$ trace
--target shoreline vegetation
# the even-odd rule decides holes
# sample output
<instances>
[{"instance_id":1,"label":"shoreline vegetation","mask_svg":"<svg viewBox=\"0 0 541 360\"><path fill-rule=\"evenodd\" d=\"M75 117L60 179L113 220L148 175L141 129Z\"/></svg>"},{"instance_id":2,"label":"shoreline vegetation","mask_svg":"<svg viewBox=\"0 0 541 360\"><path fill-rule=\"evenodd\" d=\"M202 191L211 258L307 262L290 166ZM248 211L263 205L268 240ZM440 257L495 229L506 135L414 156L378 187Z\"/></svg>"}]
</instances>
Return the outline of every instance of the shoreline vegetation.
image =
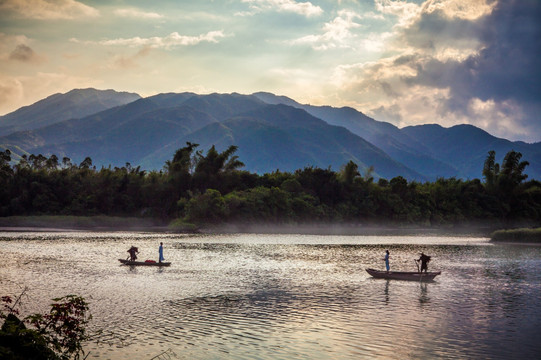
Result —
<instances>
[{"instance_id":1,"label":"shoreline vegetation","mask_svg":"<svg viewBox=\"0 0 541 360\"><path fill-rule=\"evenodd\" d=\"M34 216L18 216L0 217L0 231L20 231L21 229L66 230L80 231L81 230L108 230L159 231L167 230L167 225L155 219L147 218L123 217L98 215L100 216L75 216L53 215L36 215Z\"/></svg>"},{"instance_id":2,"label":"shoreline vegetation","mask_svg":"<svg viewBox=\"0 0 541 360\"><path fill-rule=\"evenodd\" d=\"M491 242L501 242L524 243L537 243L541 244L541 227L532 229L528 228L513 229L505 230L497 230L491 234Z\"/></svg>"},{"instance_id":3,"label":"shoreline vegetation","mask_svg":"<svg viewBox=\"0 0 541 360\"><path fill-rule=\"evenodd\" d=\"M467 236L473 235L477 236L488 237L498 228L496 224L476 224L453 226L430 227L407 224L392 226L384 224L366 224L308 223L295 224L247 223L233 223L209 225L204 227L189 223L181 219L177 219L167 223L153 219L130 217L104 216L72 216L39 215L35 216L22 216L0 217L0 231L102 231L134 231L164 233L222 234L241 233L281 234L334 235L352 236L359 235L414 235L421 234Z\"/></svg>"},{"instance_id":4,"label":"shoreline vegetation","mask_svg":"<svg viewBox=\"0 0 541 360\"><path fill-rule=\"evenodd\" d=\"M185 233L287 233L348 235L397 233L481 234L487 237L497 229L541 227L541 182L534 180L526 181L525 167L529 165L517 151L508 152L500 166L495 160L495 151L489 151L482 170L484 181L476 179L439 178L432 182L421 182L397 176L389 180L378 176L374 167L359 166L351 160L339 170L308 167L291 172L277 171L261 174L238 170L245 165L234 154L238 147L232 146L220 153L213 145L205 154L197 150L198 144L187 143L186 147L178 149L171 160L166 161L163 170L149 172L130 165L97 169L89 157L78 165L65 156L61 161L57 156L26 155L16 164L12 161L10 150L0 151L0 229L62 229L106 231L155 231Z\"/></svg>"}]
</instances>

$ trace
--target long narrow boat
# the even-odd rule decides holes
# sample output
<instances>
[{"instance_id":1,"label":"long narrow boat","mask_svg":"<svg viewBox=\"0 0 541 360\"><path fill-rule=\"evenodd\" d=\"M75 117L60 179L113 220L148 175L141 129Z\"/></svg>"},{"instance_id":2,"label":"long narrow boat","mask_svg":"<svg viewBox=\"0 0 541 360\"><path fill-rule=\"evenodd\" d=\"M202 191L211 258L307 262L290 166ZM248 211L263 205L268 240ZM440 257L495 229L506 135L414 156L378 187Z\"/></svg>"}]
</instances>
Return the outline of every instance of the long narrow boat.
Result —
<instances>
[{"instance_id":1,"label":"long narrow boat","mask_svg":"<svg viewBox=\"0 0 541 360\"><path fill-rule=\"evenodd\" d=\"M138 261L134 261L123 259L118 259L122 264L136 266L170 266L171 264L171 262L150 262Z\"/></svg>"},{"instance_id":2,"label":"long narrow boat","mask_svg":"<svg viewBox=\"0 0 541 360\"><path fill-rule=\"evenodd\" d=\"M391 279L401 280L418 281L432 281L436 276L441 274L441 272L411 272L383 271L367 268L366 271L372 276L376 278Z\"/></svg>"}]
</instances>

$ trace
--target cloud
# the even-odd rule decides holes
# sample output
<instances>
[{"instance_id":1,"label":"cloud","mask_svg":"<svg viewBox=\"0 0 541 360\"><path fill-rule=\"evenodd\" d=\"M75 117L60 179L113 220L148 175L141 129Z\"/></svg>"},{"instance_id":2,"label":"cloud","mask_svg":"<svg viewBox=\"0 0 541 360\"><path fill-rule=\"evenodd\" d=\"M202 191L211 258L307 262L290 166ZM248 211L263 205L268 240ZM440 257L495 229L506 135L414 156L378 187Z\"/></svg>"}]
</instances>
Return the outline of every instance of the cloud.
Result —
<instances>
[{"instance_id":1,"label":"cloud","mask_svg":"<svg viewBox=\"0 0 541 360\"><path fill-rule=\"evenodd\" d=\"M494 116L512 137L526 133L524 129L528 128L536 134L538 142L541 128L538 118L541 108L541 60L539 56L541 47L541 26L539 22L541 15L541 3L537 1L506 0L497 3L491 13L487 14L467 30L465 36L474 36L479 43L479 50L462 60L452 60L444 61L436 59L417 64L418 74L407 81L433 87L449 87L451 96L446 103L447 111L464 115L474 119L478 114L479 107L471 106L472 103L480 102L486 104L492 104L493 114L503 114L514 121L515 126L506 126L501 115ZM506 109L513 109L513 111L502 111Z\"/></svg>"},{"instance_id":2,"label":"cloud","mask_svg":"<svg viewBox=\"0 0 541 360\"><path fill-rule=\"evenodd\" d=\"M541 1L502 0L495 1L428 0L419 5L402 1L376 0L376 7L384 15L397 17L397 22L393 29L393 40L387 56L370 63L349 64L336 66L333 77L334 85L347 101L355 101L357 106L378 119L392 122L400 126L411 124L434 123L450 126L460 123L470 123L486 130L497 136L539 142L541 131L539 116L541 109L541 60L539 56L541 47Z\"/></svg>"},{"instance_id":3,"label":"cloud","mask_svg":"<svg viewBox=\"0 0 541 360\"><path fill-rule=\"evenodd\" d=\"M242 2L250 4L250 7L254 13L255 12L267 11L272 10L280 12L291 12L308 17L321 15L323 11L321 7L314 5L310 2L297 2L293 0L242 0ZM239 13L236 15L247 15L251 13Z\"/></svg>"},{"instance_id":4,"label":"cloud","mask_svg":"<svg viewBox=\"0 0 541 360\"><path fill-rule=\"evenodd\" d=\"M126 69L139 67L138 63L137 61L149 55L152 49L148 46L145 46L135 54L130 56L119 55L115 56L112 61L112 67L115 68Z\"/></svg>"},{"instance_id":5,"label":"cloud","mask_svg":"<svg viewBox=\"0 0 541 360\"><path fill-rule=\"evenodd\" d=\"M70 19L90 17L94 17L99 16L99 12L97 9L74 0L2 0L0 3L0 13L12 13L19 17L25 18L49 20L64 19Z\"/></svg>"},{"instance_id":6,"label":"cloud","mask_svg":"<svg viewBox=\"0 0 541 360\"><path fill-rule=\"evenodd\" d=\"M176 32L174 32L164 37L155 37L145 38L139 37L114 39L98 41L85 41L84 44L95 44L107 46L119 46L138 47L140 46L152 48L160 48L168 50L182 46L192 46L203 42L218 43L219 39L226 37L223 31L211 31L205 34L202 34L198 36L191 36L181 35ZM73 38L69 40L75 42L81 42L80 40Z\"/></svg>"},{"instance_id":7,"label":"cloud","mask_svg":"<svg viewBox=\"0 0 541 360\"><path fill-rule=\"evenodd\" d=\"M316 35L309 35L288 42L293 45L307 44L318 50L326 50L332 48L343 48L352 47L351 42L357 36L351 30L360 27L360 24L356 23L355 20L361 17L353 11L341 10L333 20L325 24L322 29L322 34Z\"/></svg>"},{"instance_id":8,"label":"cloud","mask_svg":"<svg viewBox=\"0 0 541 360\"><path fill-rule=\"evenodd\" d=\"M375 0L376 9L383 14L388 14L396 16L398 19L397 26L401 27L406 26L412 22L418 15L420 11L420 6L414 3L409 3L404 1L382 0Z\"/></svg>"},{"instance_id":9,"label":"cloud","mask_svg":"<svg viewBox=\"0 0 541 360\"><path fill-rule=\"evenodd\" d=\"M11 77L4 76L0 73L0 115L8 111L15 110L12 106L20 102L23 97L23 87L20 81Z\"/></svg>"},{"instance_id":10,"label":"cloud","mask_svg":"<svg viewBox=\"0 0 541 360\"><path fill-rule=\"evenodd\" d=\"M24 44L20 44L10 53L9 58L11 60L18 61L28 63L39 63L45 60L44 58L35 53L32 48Z\"/></svg>"},{"instance_id":11,"label":"cloud","mask_svg":"<svg viewBox=\"0 0 541 360\"><path fill-rule=\"evenodd\" d=\"M0 60L9 60L9 57L14 48L20 45L28 45L32 40L23 35L10 35L0 32Z\"/></svg>"},{"instance_id":12,"label":"cloud","mask_svg":"<svg viewBox=\"0 0 541 360\"><path fill-rule=\"evenodd\" d=\"M122 17L140 18L143 19L160 19L164 17L163 15L157 13L151 12L146 12L136 9L131 8L127 9L116 9L114 12L115 15Z\"/></svg>"}]
</instances>

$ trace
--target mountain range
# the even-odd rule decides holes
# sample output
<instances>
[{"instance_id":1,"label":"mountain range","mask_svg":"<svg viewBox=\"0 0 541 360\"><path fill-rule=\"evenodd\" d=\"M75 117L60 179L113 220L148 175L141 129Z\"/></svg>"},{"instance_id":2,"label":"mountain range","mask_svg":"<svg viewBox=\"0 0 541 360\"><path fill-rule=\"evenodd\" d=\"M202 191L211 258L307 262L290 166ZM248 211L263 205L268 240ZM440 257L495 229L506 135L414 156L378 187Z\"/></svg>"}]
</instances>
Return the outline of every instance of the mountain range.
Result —
<instances>
[{"instance_id":1,"label":"mountain range","mask_svg":"<svg viewBox=\"0 0 541 360\"><path fill-rule=\"evenodd\" d=\"M530 144L498 138L472 125L459 125L449 128L433 124L406 127L401 129L389 123L375 120L352 108L304 105L286 97L262 92L246 95L234 93L201 95L193 93L166 93L144 98L134 93L117 92L113 90L77 89L64 94L56 94L0 117L0 148L9 148L16 158L24 154L57 155L60 159L65 156L78 163L88 156L96 166L123 166L128 162L148 170L160 170L166 161L171 159L175 151L190 142L200 144L199 149L205 151L213 145L220 151L231 145L239 146L237 154L248 171L262 173L278 170L291 171L311 166L338 170L350 160L358 164L362 172L373 166L373 176L390 179L400 175L410 180L432 181L440 177L454 177L466 179L482 178L482 167L489 150L495 150L499 163L509 150L519 151L530 164L525 170L530 179L541 179L541 143Z\"/></svg>"}]
</instances>

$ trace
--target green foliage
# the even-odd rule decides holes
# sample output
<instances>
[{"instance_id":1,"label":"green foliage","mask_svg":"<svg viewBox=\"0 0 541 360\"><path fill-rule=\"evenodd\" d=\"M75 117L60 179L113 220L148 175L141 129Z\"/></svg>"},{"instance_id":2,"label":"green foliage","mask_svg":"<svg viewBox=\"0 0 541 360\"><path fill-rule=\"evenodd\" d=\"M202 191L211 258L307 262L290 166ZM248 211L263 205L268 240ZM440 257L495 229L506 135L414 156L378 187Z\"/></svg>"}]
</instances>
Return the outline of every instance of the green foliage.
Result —
<instances>
[{"instance_id":1,"label":"green foliage","mask_svg":"<svg viewBox=\"0 0 541 360\"><path fill-rule=\"evenodd\" d=\"M5 320L0 330L0 358L8 360L31 359L66 360L71 359L78 359L85 355L82 344L90 338L86 332L86 326L91 318L88 314L88 305L83 297L72 295L54 299L49 314L33 314L21 320L18 317L17 305L22 295L14 302L10 296L3 296L1 301L5 304L0 317Z\"/></svg>"},{"instance_id":2,"label":"green foliage","mask_svg":"<svg viewBox=\"0 0 541 360\"><path fill-rule=\"evenodd\" d=\"M512 242L524 242L541 243L541 228L537 228L533 229L523 228L524 229L500 230L496 231L491 234L491 241Z\"/></svg>"},{"instance_id":3,"label":"green foliage","mask_svg":"<svg viewBox=\"0 0 541 360\"><path fill-rule=\"evenodd\" d=\"M341 180L345 183L349 185L353 184L354 181L356 177L360 176L360 174L358 170L358 165L354 163L354 162L350 160L347 164L343 166L340 172L339 176Z\"/></svg>"},{"instance_id":4,"label":"green foliage","mask_svg":"<svg viewBox=\"0 0 541 360\"><path fill-rule=\"evenodd\" d=\"M48 158L42 155L22 156L18 164L11 166L9 149L0 154L0 218L13 220L18 216L55 216L54 221L63 217L71 219L95 219L105 215L107 219L134 218L158 219L162 223L170 223L178 231L193 231L194 226L226 222L273 223L335 222L350 223L419 224L425 226L456 225L465 222L488 222L507 226L512 223L541 224L541 183L537 181L526 181L524 170L528 164L519 153L512 151L506 155L501 166L495 162L495 152L489 152L483 168L484 181L441 178L431 183L410 182L400 175L389 180L380 178L376 184L371 175L373 168L368 168L362 177L357 165L350 160L338 173L328 169L309 167L291 173L280 171L259 175L237 169L243 165L235 155L237 149L234 145L221 152L212 147L204 154L197 150L198 144L188 143L184 147L176 151L173 158L165 163L163 171L146 172L128 163L123 167L94 169L90 157L77 166L67 157L60 162L54 154Z\"/></svg>"},{"instance_id":5,"label":"green foliage","mask_svg":"<svg viewBox=\"0 0 541 360\"><path fill-rule=\"evenodd\" d=\"M226 213L225 201L218 190L211 189L207 189L205 193L194 197L189 201L186 207L186 217L188 221L216 223L223 221Z\"/></svg>"},{"instance_id":6,"label":"green foliage","mask_svg":"<svg viewBox=\"0 0 541 360\"><path fill-rule=\"evenodd\" d=\"M178 218L170 222L168 226L169 230L176 232L195 232L197 231L197 227L195 224L187 222L183 219Z\"/></svg>"},{"instance_id":7,"label":"green foliage","mask_svg":"<svg viewBox=\"0 0 541 360\"><path fill-rule=\"evenodd\" d=\"M495 152L490 150L484 164L483 174L487 191L499 200L495 205L498 214L502 221L516 220L517 218L526 216L522 210L527 209L531 206L528 198L524 196L524 181L528 177L524 172L525 168L530 164L526 161L521 161L522 154L511 149L505 156L501 165L495 162Z\"/></svg>"}]
</instances>

